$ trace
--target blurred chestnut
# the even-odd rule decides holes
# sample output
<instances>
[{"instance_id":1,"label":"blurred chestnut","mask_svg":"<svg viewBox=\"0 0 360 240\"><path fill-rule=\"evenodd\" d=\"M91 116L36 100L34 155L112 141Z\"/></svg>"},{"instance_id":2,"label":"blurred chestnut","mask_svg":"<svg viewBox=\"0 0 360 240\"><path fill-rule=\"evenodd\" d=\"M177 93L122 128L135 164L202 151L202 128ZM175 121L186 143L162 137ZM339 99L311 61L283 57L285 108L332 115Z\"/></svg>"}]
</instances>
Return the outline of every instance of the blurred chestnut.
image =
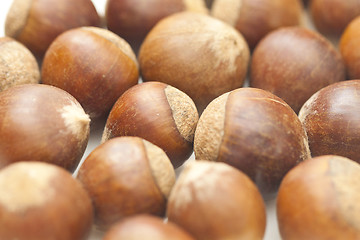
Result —
<instances>
[{"instance_id":1,"label":"blurred chestnut","mask_svg":"<svg viewBox=\"0 0 360 240\"><path fill-rule=\"evenodd\" d=\"M247 72L249 57L249 50L247 45L241 34L231 27L224 23L207 15L189 12L175 14L166 18L161 21L150 31L141 47L139 54L139 59L142 76L144 81L157 81L164 82L177 88L189 95L194 101L200 113L211 100L226 92L242 86Z\"/></svg>"},{"instance_id":2,"label":"blurred chestnut","mask_svg":"<svg viewBox=\"0 0 360 240\"><path fill-rule=\"evenodd\" d=\"M14 38L22 43L30 49L37 57L42 58L46 50L54 39L63 32L69 29L84 26L98 26L100 23L100 19L91 0L60 0L14 0L7 15L5 26L5 31L6 35Z\"/></svg>"},{"instance_id":3,"label":"blurred chestnut","mask_svg":"<svg viewBox=\"0 0 360 240\"><path fill-rule=\"evenodd\" d=\"M310 0L310 11L313 22L317 29L322 33L326 35L340 36L348 24L356 17L360 15L360 1L358 0Z\"/></svg>"},{"instance_id":4,"label":"blurred chestnut","mask_svg":"<svg viewBox=\"0 0 360 240\"><path fill-rule=\"evenodd\" d=\"M264 202L261 195L255 185L246 175L234 168L224 163L217 163L205 161L197 161L187 164L180 175L170 195L167 209L167 213L169 222L174 222L194 236L198 240L244 239L262 239L264 235L266 222L266 215Z\"/></svg>"},{"instance_id":5,"label":"blurred chestnut","mask_svg":"<svg viewBox=\"0 0 360 240\"><path fill-rule=\"evenodd\" d=\"M0 167L19 161L40 161L55 164L65 168L70 171L74 171L78 164L85 150L89 136L89 125L90 119L85 113L80 104L68 93L60 89L50 86L38 84L26 84L12 87L0 93Z\"/></svg>"},{"instance_id":6,"label":"blurred chestnut","mask_svg":"<svg viewBox=\"0 0 360 240\"><path fill-rule=\"evenodd\" d=\"M0 239L33 240L47 239L58 240L85 240L89 234L92 225L93 217L93 208L89 197L80 183L73 178L71 174L61 168L51 164L36 162L23 162L12 164L0 170Z\"/></svg>"},{"instance_id":7,"label":"blurred chestnut","mask_svg":"<svg viewBox=\"0 0 360 240\"><path fill-rule=\"evenodd\" d=\"M340 55L330 42L316 32L304 28L296 27L289 27L277 30L266 36L257 46L253 54L251 66L250 82L250 86L266 90L280 97L292 107L296 113L300 110L301 106L317 91L326 86L338 81L345 80L345 67Z\"/></svg>"},{"instance_id":8,"label":"blurred chestnut","mask_svg":"<svg viewBox=\"0 0 360 240\"><path fill-rule=\"evenodd\" d=\"M303 162L289 172L285 177L280 187L277 200L277 215L279 227L281 235L283 240L292 239L296 240L311 239L323 240L328 239L360 239L360 217L358 213L360 212L360 165L349 159L337 156L328 155L314 158Z\"/></svg>"},{"instance_id":9,"label":"blurred chestnut","mask_svg":"<svg viewBox=\"0 0 360 240\"><path fill-rule=\"evenodd\" d=\"M137 85L131 88L120 97L113 107L108 117L104 131L102 141L119 136L136 136L141 137L149 141L163 149L170 159L174 167L179 167L183 162L189 158L193 150L193 139L196 126L198 119L198 113L192 100L186 94L171 86L160 82L150 82Z\"/></svg>"},{"instance_id":10,"label":"blurred chestnut","mask_svg":"<svg viewBox=\"0 0 360 240\"><path fill-rule=\"evenodd\" d=\"M93 150L81 166L78 173L78 178L83 184L90 196L94 205L95 211L95 224L104 230L112 224L125 217L143 213L163 216L165 212L167 198L175 181L175 173L170 161L164 152L158 147L143 139L136 137L122 137L112 139L102 144Z\"/></svg>"},{"instance_id":11,"label":"blurred chestnut","mask_svg":"<svg viewBox=\"0 0 360 240\"><path fill-rule=\"evenodd\" d=\"M46 84L53 85L65 90L74 96L81 104L92 119L97 119L106 116L113 105L123 92L138 82L139 75L136 57L130 46L127 42L108 30L92 27L83 27L70 30L60 35L51 45L45 55L42 68L42 82Z\"/></svg>"},{"instance_id":12,"label":"blurred chestnut","mask_svg":"<svg viewBox=\"0 0 360 240\"><path fill-rule=\"evenodd\" d=\"M348 77L350 79L360 79L360 49L359 45L360 37L360 17L357 17L348 25L341 37L339 46L341 54L345 63Z\"/></svg>"},{"instance_id":13,"label":"blurred chestnut","mask_svg":"<svg viewBox=\"0 0 360 240\"><path fill-rule=\"evenodd\" d=\"M164 222L161 218L153 216L147 215L136 215L138 216L129 217L113 225L103 238L103 240L142 240L146 239L155 240L193 240L195 239L176 225L170 222Z\"/></svg>"},{"instance_id":14,"label":"blurred chestnut","mask_svg":"<svg viewBox=\"0 0 360 240\"><path fill-rule=\"evenodd\" d=\"M246 40L250 48L254 49L258 42L267 34L272 31L281 27L300 25L302 21L303 7L301 0L226 0L228 1L220 0L214 0L211 11L211 15L226 22L241 32Z\"/></svg>"},{"instance_id":15,"label":"blurred chestnut","mask_svg":"<svg viewBox=\"0 0 360 240\"><path fill-rule=\"evenodd\" d=\"M108 29L114 32L125 39L136 49L138 49L145 36L158 21L167 16L177 12L188 10L204 13L208 13L204 0L107 0L106 9L106 18Z\"/></svg>"},{"instance_id":16,"label":"blurred chestnut","mask_svg":"<svg viewBox=\"0 0 360 240\"><path fill-rule=\"evenodd\" d=\"M297 116L294 112L283 100L268 92L260 89L250 88L242 88L222 95L211 102L200 117L195 133L194 148L196 159L224 162L233 166L247 174L258 186L263 193L270 196L276 191L284 175L299 162L310 157L307 136Z\"/></svg>"},{"instance_id":17,"label":"blurred chestnut","mask_svg":"<svg viewBox=\"0 0 360 240\"><path fill-rule=\"evenodd\" d=\"M31 83L40 83L40 76L39 67L35 58L29 50L24 46L20 43L13 39L8 37L1 37L0 40L0 91L5 90L13 86L22 84Z\"/></svg>"},{"instance_id":18,"label":"blurred chestnut","mask_svg":"<svg viewBox=\"0 0 360 240\"><path fill-rule=\"evenodd\" d=\"M310 149L312 156L317 156L330 154L344 156L356 161L360 163L360 127L359 123L360 119L360 80L353 80L351 81L346 81L334 84L322 89L313 95L304 105L299 113L299 117L306 130L309 140Z\"/></svg>"}]
</instances>

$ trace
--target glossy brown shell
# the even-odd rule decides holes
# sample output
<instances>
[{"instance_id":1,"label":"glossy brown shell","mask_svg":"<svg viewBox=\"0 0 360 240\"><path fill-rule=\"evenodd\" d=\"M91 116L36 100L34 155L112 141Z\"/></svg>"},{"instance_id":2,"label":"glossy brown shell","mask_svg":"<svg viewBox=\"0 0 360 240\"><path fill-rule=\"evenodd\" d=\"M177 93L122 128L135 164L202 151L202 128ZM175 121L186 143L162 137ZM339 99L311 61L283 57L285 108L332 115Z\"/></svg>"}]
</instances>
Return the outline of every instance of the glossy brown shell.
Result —
<instances>
[{"instance_id":1,"label":"glossy brown shell","mask_svg":"<svg viewBox=\"0 0 360 240\"><path fill-rule=\"evenodd\" d=\"M349 159L338 156L330 155L326 155L307 160L300 164L289 172L285 177L280 187L277 200L277 215L279 227L282 239L320 239L360 239L360 233L359 203L360 199L360 165Z\"/></svg>"},{"instance_id":2,"label":"glossy brown shell","mask_svg":"<svg viewBox=\"0 0 360 240\"><path fill-rule=\"evenodd\" d=\"M343 33L341 37L339 46L341 54L345 63L347 72L348 79L360 79L360 49L359 45L360 35L360 16L351 21Z\"/></svg>"},{"instance_id":3,"label":"glossy brown shell","mask_svg":"<svg viewBox=\"0 0 360 240\"><path fill-rule=\"evenodd\" d=\"M120 219L137 214L151 214L164 217L166 205L166 197L158 186L150 166L149 160L144 143L140 138L130 137L124 137L122 138L114 138L98 146L85 160L79 170L78 178L83 184L90 196L94 205L95 215L95 222L100 228L105 229Z\"/></svg>"},{"instance_id":4,"label":"glossy brown shell","mask_svg":"<svg viewBox=\"0 0 360 240\"><path fill-rule=\"evenodd\" d=\"M360 128L359 124L360 118L360 112L359 108L360 102L360 80L354 80L350 81L346 81L334 84L322 89L313 95L304 105L299 113L299 117L306 130L309 140L309 144L312 156L317 156L331 154L347 157L355 161L360 162Z\"/></svg>"},{"instance_id":5,"label":"glossy brown shell","mask_svg":"<svg viewBox=\"0 0 360 240\"><path fill-rule=\"evenodd\" d=\"M268 92L260 89L250 88L244 88L230 92L226 100L215 109L210 109L212 102L201 116L196 131L195 136L194 147L196 159L201 159L210 160L228 163L247 174L258 186L263 193L274 193L279 185L283 177L290 169L303 160L310 156L306 134L297 116L294 112L283 100ZM208 147L215 142L218 142L217 151L212 152L209 156ZM217 111L224 111L224 115L223 119L213 119ZM214 130L214 126L219 126L220 135L214 134L205 134Z\"/></svg>"},{"instance_id":6,"label":"glossy brown shell","mask_svg":"<svg viewBox=\"0 0 360 240\"><path fill-rule=\"evenodd\" d=\"M149 0L145 1L141 0L108 0L106 6L106 20L108 29L114 32L128 41L129 41L134 48L139 48L141 43L149 31L153 28L155 24L163 18L177 12L188 10L192 10L206 12L205 2L202 0L193 0L189 1L183 0ZM186 6L186 2L196 5L204 5L199 9L188 9L192 6Z\"/></svg>"},{"instance_id":7,"label":"glossy brown shell","mask_svg":"<svg viewBox=\"0 0 360 240\"><path fill-rule=\"evenodd\" d=\"M51 85L61 88L73 95L82 105L92 119L96 119L106 116L117 99L129 88L138 82L139 73L136 58L130 47L126 42L116 35L106 30L90 27L84 27L67 31L59 36L50 46L44 58L42 69L42 82Z\"/></svg>"},{"instance_id":8,"label":"glossy brown shell","mask_svg":"<svg viewBox=\"0 0 360 240\"><path fill-rule=\"evenodd\" d=\"M240 239L263 239L266 223L265 205L261 195L255 185L246 175L234 168L228 165L223 163L204 161L196 161L188 164L181 173L171 193L168 204L167 209L168 220L178 225L188 232L198 240Z\"/></svg>"},{"instance_id":9,"label":"glossy brown shell","mask_svg":"<svg viewBox=\"0 0 360 240\"><path fill-rule=\"evenodd\" d=\"M330 42L320 35L308 29L297 27L290 27L275 31L266 36L258 45L253 54L251 66L250 83L252 87L260 88L269 91L281 98L291 106L297 113L308 98L309 99L318 90L331 84L345 79L345 67L340 55Z\"/></svg>"},{"instance_id":10,"label":"glossy brown shell","mask_svg":"<svg viewBox=\"0 0 360 240\"><path fill-rule=\"evenodd\" d=\"M71 0L63 0L59 1L55 0L15 0L8 13L5 25L5 29L6 35L14 38L21 42L31 50L37 57L42 57L53 40L60 34L69 29L84 26L99 26L100 22L100 19L93 4L90 0L79 0L75 1Z\"/></svg>"},{"instance_id":11,"label":"glossy brown shell","mask_svg":"<svg viewBox=\"0 0 360 240\"><path fill-rule=\"evenodd\" d=\"M190 123L183 122L181 124L185 126L189 123L193 133L189 139L184 138L179 130L181 125L176 123L173 112L166 94L166 89L171 86L158 82L147 82L135 86L131 88L122 95L115 104L112 109L107 120L103 136L103 141L118 136L136 136L141 137L158 146L164 150L175 167L179 167L183 162L189 158L192 153L193 147L193 136L198 118L197 110L191 99L181 92L182 95L186 96L183 103L192 106L188 112L184 111L181 114L189 117Z\"/></svg>"},{"instance_id":12,"label":"glossy brown shell","mask_svg":"<svg viewBox=\"0 0 360 240\"><path fill-rule=\"evenodd\" d=\"M0 189L2 197L0 201L0 239L37 240L42 239L65 240L83 240L87 239L91 229L93 221L93 209L91 201L88 195L80 183L73 178L71 174L59 167L45 163L33 162L23 162L19 163L15 163L5 168L0 171ZM4 193L4 185L11 189ZM49 175L48 177L42 177L42 174ZM8 201L13 198L15 198L12 203ZM35 204L41 199L41 204Z\"/></svg>"},{"instance_id":13,"label":"glossy brown shell","mask_svg":"<svg viewBox=\"0 0 360 240\"><path fill-rule=\"evenodd\" d=\"M227 1L219 0L215 0L212 6L212 15L226 22L241 32L245 38L251 50L254 49L257 44L264 36L272 31L281 27L301 25L302 21L303 6L300 0L233 0Z\"/></svg>"},{"instance_id":14,"label":"glossy brown shell","mask_svg":"<svg viewBox=\"0 0 360 240\"><path fill-rule=\"evenodd\" d=\"M150 32L147 36L142 45L139 54L139 60L142 77L144 81L158 81L166 83L181 90L191 97L195 103L200 113L211 100L224 93L242 86L246 76L249 60L249 50L247 45L241 34L231 27L224 23L216 19L203 14L188 12L182 12L170 16L160 21Z\"/></svg>"},{"instance_id":15,"label":"glossy brown shell","mask_svg":"<svg viewBox=\"0 0 360 240\"><path fill-rule=\"evenodd\" d=\"M340 36L348 24L355 18L360 15L360 1L356 0L345 0L347 1L339 0L312 0L310 3L310 11L313 22L318 30L322 33L327 35L331 35Z\"/></svg>"},{"instance_id":16,"label":"glossy brown shell","mask_svg":"<svg viewBox=\"0 0 360 240\"><path fill-rule=\"evenodd\" d=\"M63 167L71 171L74 171L83 155L88 142L89 134L89 124L90 120L83 110L79 103L69 94L61 89L46 85L36 84L26 84L13 87L0 93L0 167L19 161L40 161L55 164Z\"/></svg>"}]
</instances>

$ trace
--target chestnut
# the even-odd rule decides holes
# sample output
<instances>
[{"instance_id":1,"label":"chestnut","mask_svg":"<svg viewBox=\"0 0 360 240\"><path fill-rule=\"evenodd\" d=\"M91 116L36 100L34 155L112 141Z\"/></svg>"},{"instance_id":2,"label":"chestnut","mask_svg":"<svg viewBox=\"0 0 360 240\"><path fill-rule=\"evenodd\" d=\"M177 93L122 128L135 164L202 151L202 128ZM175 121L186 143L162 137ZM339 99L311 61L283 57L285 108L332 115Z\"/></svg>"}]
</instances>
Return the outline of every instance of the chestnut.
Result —
<instances>
[{"instance_id":1,"label":"chestnut","mask_svg":"<svg viewBox=\"0 0 360 240\"><path fill-rule=\"evenodd\" d=\"M146 239L161 240L195 240L190 235L176 225L170 222L164 222L161 218L149 215L138 215L126 218L113 225L108 232L104 236L103 240L142 240Z\"/></svg>"},{"instance_id":2,"label":"chestnut","mask_svg":"<svg viewBox=\"0 0 360 240\"><path fill-rule=\"evenodd\" d=\"M249 58L249 50L247 45L241 34L231 27L221 21L203 14L191 12L185 12L172 15L160 21L149 33L143 43L140 49L139 56L140 67L142 75L143 81L158 81L166 83L175 87L189 95L194 101L200 113L211 100L224 93L242 86L247 73Z\"/></svg>"},{"instance_id":3,"label":"chestnut","mask_svg":"<svg viewBox=\"0 0 360 240\"><path fill-rule=\"evenodd\" d=\"M228 1L220 0L214 0L211 11L211 15L228 23L242 33L248 44L251 49L254 49L257 44L264 36L272 31L281 27L301 25L302 21L303 7L301 0L226 0Z\"/></svg>"},{"instance_id":4,"label":"chestnut","mask_svg":"<svg viewBox=\"0 0 360 240\"><path fill-rule=\"evenodd\" d=\"M222 95L211 102L200 117L195 133L194 146L195 155L196 159L224 162L233 166L247 174L257 185L264 195L271 197L276 191L283 177L290 169L303 160L310 157L307 136L295 112L282 100L269 92L260 89L250 88L241 88Z\"/></svg>"},{"instance_id":5,"label":"chestnut","mask_svg":"<svg viewBox=\"0 0 360 240\"><path fill-rule=\"evenodd\" d=\"M1 37L0 40L0 92L16 85L31 83L40 83L40 76L39 67L35 58L29 50L25 46L13 39L8 37Z\"/></svg>"},{"instance_id":6,"label":"chestnut","mask_svg":"<svg viewBox=\"0 0 360 240\"><path fill-rule=\"evenodd\" d=\"M291 106L297 114L304 102L308 99L317 91L326 86L345 79L345 67L340 54L329 41L317 33L308 29L299 27L288 27L274 31L266 36L258 45L254 51L252 58L250 78L250 86L267 90L281 98Z\"/></svg>"},{"instance_id":7,"label":"chestnut","mask_svg":"<svg viewBox=\"0 0 360 240\"><path fill-rule=\"evenodd\" d=\"M180 175L171 192L167 208L167 213L169 222L173 222L183 228L198 240L244 239L262 239L264 235L266 222L266 215L264 202L260 193L253 182L244 174L236 169L226 164L206 161L193 161L186 165Z\"/></svg>"},{"instance_id":8,"label":"chestnut","mask_svg":"<svg viewBox=\"0 0 360 240\"><path fill-rule=\"evenodd\" d=\"M108 29L114 32L128 41L132 45L134 49L138 49L141 43L147 34L159 20L174 13L187 10L208 13L204 0L107 0L105 15Z\"/></svg>"},{"instance_id":9,"label":"chestnut","mask_svg":"<svg viewBox=\"0 0 360 240\"><path fill-rule=\"evenodd\" d=\"M359 217L360 207L359 202L360 198L359 194L360 190L360 165L352 160L343 157L332 155L326 155L307 160L297 166L287 174L281 184L278 195L277 202L277 216L280 233L283 240L292 239L315 239L319 240L332 239L360 239L360 221Z\"/></svg>"},{"instance_id":10,"label":"chestnut","mask_svg":"<svg viewBox=\"0 0 360 240\"><path fill-rule=\"evenodd\" d=\"M151 214L159 216L163 216L165 212L167 198L175 181L175 172L166 154L158 147L147 141L137 137L119 137L110 140L102 144L93 150L80 167L77 178L81 181L91 198L94 206L95 214L95 224L101 229L107 229L110 225L123 218L137 214Z\"/></svg>"},{"instance_id":11,"label":"chestnut","mask_svg":"<svg viewBox=\"0 0 360 240\"><path fill-rule=\"evenodd\" d=\"M114 137L121 136L136 136L141 137L149 141L163 149L170 159L175 169L184 163L183 162L189 158L193 151L193 142L194 134L198 118L198 113L192 100L186 94L175 88L164 83L156 82L147 82L135 86L126 91L117 101L113 107L108 117L103 134L102 142Z\"/></svg>"},{"instance_id":12,"label":"chestnut","mask_svg":"<svg viewBox=\"0 0 360 240\"><path fill-rule=\"evenodd\" d=\"M45 55L42 67L42 82L51 85L58 87L72 94L80 103L84 107L85 111L93 119L98 119L106 116L117 99L130 87L138 83L139 73L136 57L129 44L124 40L115 34L107 30L93 27L83 27L67 31L59 36L51 45Z\"/></svg>"},{"instance_id":13,"label":"chestnut","mask_svg":"<svg viewBox=\"0 0 360 240\"><path fill-rule=\"evenodd\" d=\"M7 15L5 25L5 34L10 37L12 37L19 41L29 48L38 58L42 58L46 50L54 39L63 32L69 29L84 26L98 26L100 23L100 19L91 0L63 0L59 1L55 0L14 0Z\"/></svg>"},{"instance_id":14,"label":"chestnut","mask_svg":"<svg viewBox=\"0 0 360 240\"><path fill-rule=\"evenodd\" d=\"M322 89L313 95L304 105L299 113L299 117L306 130L308 136L310 149L312 156L328 155L328 154L344 156L360 163L360 127L358 123L360 120L360 111L359 107L360 101L360 80L352 80L333 84L327 87Z\"/></svg>"},{"instance_id":15,"label":"chestnut","mask_svg":"<svg viewBox=\"0 0 360 240\"><path fill-rule=\"evenodd\" d=\"M74 171L78 164L85 150L89 136L89 124L90 120L79 103L68 93L60 89L50 86L39 84L25 84L12 87L0 93L0 168L12 163L20 161L40 161L55 164L65 168L70 171Z\"/></svg>"},{"instance_id":16,"label":"chestnut","mask_svg":"<svg viewBox=\"0 0 360 240\"><path fill-rule=\"evenodd\" d=\"M340 51L346 66L347 75L349 79L360 79L360 49L359 45L360 35L360 16L351 21L341 36L339 45Z\"/></svg>"},{"instance_id":17,"label":"chestnut","mask_svg":"<svg viewBox=\"0 0 360 240\"><path fill-rule=\"evenodd\" d=\"M51 164L31 161L29 162L18 162L1 169L0 174L0 239L35 240L45 239L60 240L85 240L90 232L93 220L93 210L90 198L80 183L72 177L70 173L59 167Z\"/></svg>"},{"instance_id":18,"label":"chestnut","mask_svg":"<svg viewBox=\"0 0 360 240\"><path fill-rule=\"evenodd\" d=\"M340 36L348 24L355 18L360 15L360 1L358 0L310 0L310 13L314 24L317 29L322 33L329 36Z\"/></svg>"}]
</instances>

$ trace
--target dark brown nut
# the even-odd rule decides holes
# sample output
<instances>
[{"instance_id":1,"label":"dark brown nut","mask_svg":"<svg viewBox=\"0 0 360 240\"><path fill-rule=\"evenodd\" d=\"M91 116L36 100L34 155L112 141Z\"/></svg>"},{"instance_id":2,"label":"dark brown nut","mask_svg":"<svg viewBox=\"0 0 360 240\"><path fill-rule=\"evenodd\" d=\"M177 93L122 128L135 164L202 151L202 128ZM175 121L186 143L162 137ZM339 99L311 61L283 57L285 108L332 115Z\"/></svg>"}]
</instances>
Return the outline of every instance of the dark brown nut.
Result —
<instances>
[{"instance_id":1,"label":"dark brown nut","mask_svg":"<svg viewBox=\"0 0 360 240\"><path fill-rule=\"evenodd\" d=\"M138 48L147 34L159 20L174 13L187 10L204 13L208 13L204 0L107 0L106 11L106 18L108 29L114 32L125 39L136 49Z\"/></svg>"},{"instance_id":2,"label":"dark brown nut","mask_svg":"<svg viewBox=\"0 0 360 240\"><path fill-rule=\"evenodd\" d=\"M330 154L347 157L355 161L360 162L360 127L359 123L360 119L360 80L353 80L351 81L346 81L334 84L322 89L313 95L304 105L299 113L299 117L306 130L308 136L310 149L312 156L317 156Z\"/></svg>"},{"instance_id":3,"label":"dark brown nut","mask_svg":"<svg viewBox=\"0 0 360 240\"><path fill-rule=\"evenodd\" d=\"M314 93L322 88L331 84L345 79L345 67L340 54L338 52L329 41L317 33L307 29L298 27L289 27L280 29L269 34L262 40L254 51L251 66L250 85L253 87L264 89L280 97L292 107L297 114L298 112L307 99L309 99Z\"/></svg>"},{"instance_id":4,"label":"dark brown nut","mask_svg":"<svg viewBox=\"0 0 360 240\"><path fill-rule=\"evenodd\" d=\"M137 136L146 139L164 150L170 159L175 168L183 164L183 162L189 158L193 151L193 142L194 134L198 119L198 113L196 107L191 99L186 94L175 88L163 83L157 82L147 82L135 86L131 88L120 97L113 107L107 120L103 135L102 142L114 137L121 136Z\"/></svg>"},{"instance_id":5,"label":"dark brown nut","mask_svg":"<svg viewBox=\"0 0 360 240\"><path fill-rule=\"evenodd\" d=\"M78 178L83 184L85 188L88 192L93 202L95 211L95 222L98 227L105 229L120 219L137 214L151 214L161 216L165 215L166 201L171 189L175 181L175 173L170 161L162 150L158 147L140 138L134 137L118 137L110 140L97 147L85 160L78 172Z\"/></svg>"},{"instance_id":6,"label":"dark brown nut","mask_svg":"<svg viewBox=\"0 0 360 240\"><path fill-rule=\"evenodd\" d=\"M84 153L89 137L89 124L90 120L79 103L68 93L60 89L50 86L38 84L26 84L12 87L0 93L0 168L11 163L21 161L37 161L46 162L58 165L65 168L70 171L74 171Z\"/></svg>"},{"instance_id":7,"label":"dark brown nut","mask_svg":"<svg viewBox=\"0 0 360 240\"><path fill-rule=\"evenodd\" d=\"M341 54L346 65L347 75L349 79L360 79L360 49L359 45L360 37L360 16L351 21L351 22L345 30L341 37L339 46Z\"/></svg>"},{"instance_id":8,"label":"dark brown nut","mask_svg":"<svg viewBox=\"0 0 360 240\"><path fill-rule=\"evenodd\" d=\"M46 50L54 39L63 32L69 29L84 26L98 26L100 23L100 19L91 0L60 0L14 0L7 15L5 26L5 31L6 35L14 38L22 43L30 49L37 57L42 58Z\"/></svg>"},{"instance_id":9,"label":"dark brown nut","mask_svg":"<svg viewBox=\"0 0 360 240\"><path fill-rule=\"evenodd\" d=\"M250 48L253 49L264 36L270 32L280 27L301 25L302 20L303 8L301 0L226 0L228 1L220 0L215 0L212 6L211 15L226 22L241 32L245 38Z\"/></svg>"},{"instance_id":10,"label":"dark brown nut","mask_svg":"<svg viewBox=\"0 0 360 240\"><path fill-rule=\"evenodd\" d=\"M29 50L24 46L20 43L11 38L7 37L0 37L0 91L5 90L13 86L30 83L40 83L40 76L39 67L35 58Z\"/></svg>"},{"instance_id":11,"label":"dark brown nut","mask_svg":"<svg viewBox=\"0 0 360 240\"><path fill-rule=\"evenodd\" d=\"M288 173L281 184L277 200L277 215L280 232L283 240L292 239L296 240L311 239L323 240L328 239L360 239L360 207L359 203L360 199L360 165L349 159L338 156L329 156L322 156L307 160L297 166Z\"/></svg>"},{"instance_id":12,"label":"dark brown nut","mask_svg":"<svg viewBox=\"0 0 360 240\"><path fill-rule=\"evenodd\" d=\"M310 3L310 11L313 22L317 29L322 33L326 35L333 36L340 36L348 24L355 18L360 15L360 0L313 0Z\"/></svg>"},{"instance_id":13,"label":"dark brown nut","mask_svg":"<svg viewBox=\"0 0 360 240\"><path fill-rule=\"evenodd\" d=\"M117 35L107 30L93 27L83 27L70 30L60 35L50 46L44 58L42 69L42 79L43 83L55 86L65 90L74 96L80 103L93 120L106 116L117 99L129 88L138 83L139 73L136 57L128 43Z\"/></svg>"},{"instance_id":14,"label":"dark brown nut","mask_svg":"<svg viewBox=\"0 0 360 240\"><path fill-rule=\"evenodd\" d=\"M208 103L218 96L226 92L242 86L247 73L249 58L249 50L247 45L241 34L231 27L220 21L204 14L188 12L174 14L162 20L154 27L146 38L140 50L139 59L142 76L144 81L157 81L164 82L179 89L189 95L194 101L199 111L201 113Z\"/></svg>"},{"instance_id":15,"label":"dark brown nut","mask_svg":"<svg viewBox=\"0 0 360 240\"><path fill-rule=\"evenodd\" d=\"M310 157L307 136L297 116L294 112L283 100L268 92L260 89L250 88L241 88L225 94L219 97L209 104L201 116L195 133L194 148L196 159L224 162L233 166L247 174L258 186L261 191L266 195L274 193L277 189L284 175L299 162Z\"/></svg>"},{"instance_id":16,"label":"dark brown nut","mask_svg":"<svg viewBox=\"0 0 360 240\"><path fill-rule=\"evenodd\" d=\"M45 163L35 162L18 162L10 165L0 170L0 239L35 240L45 239L60 240L85 240L89 234L93 220L93 210L90 198L80 183L73 178L70 173L57 166Z\"/></svg>"},{"instance_id":17,"label":"dark brown nut","mask_svg":"<svg viewBox=\"0 0 360 240\"><path fill-rule=\"evenodd\" d=\"M110 230L106 234L102 240L142 240L146 239L157 240L195 240L190 235L176 225L170 222L164 222L161 218L149 215L139 215L127 218L113 225Z\"/></svg>"},{"instance_id":18,"label":"dark brown nut","mask_svg":"<svg viewBox=\"0 0 360 240\"><path fill-rule=\"evenodd\" d=\"M261 195L255 185L246 175L234 168L224 163L217 163L205 161L196 161L188 164L180 175L170 195L167 210L168 217L169 221L177 224L199 240L243 239L262 239L264 235L266 222L266 215L264 202Z\"/></svg>"}]
</instances>

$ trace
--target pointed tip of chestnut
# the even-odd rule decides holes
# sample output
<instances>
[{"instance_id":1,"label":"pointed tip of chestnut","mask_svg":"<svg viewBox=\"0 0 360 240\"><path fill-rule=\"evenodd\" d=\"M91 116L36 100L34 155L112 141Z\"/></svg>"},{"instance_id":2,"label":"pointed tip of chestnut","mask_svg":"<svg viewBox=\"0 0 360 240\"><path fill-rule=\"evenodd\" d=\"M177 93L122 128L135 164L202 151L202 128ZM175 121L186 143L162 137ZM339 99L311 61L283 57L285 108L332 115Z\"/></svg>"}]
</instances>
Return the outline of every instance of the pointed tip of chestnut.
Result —
<instances>
[{"instance_id":1,"label":"pointed tip of chestnut","mask_svg":"<svg viewBox=\"0 0 360 240\"><path fill-rule=\"evenodd\" d=\"M61 117L63 118L65 126L81 141L88 138L90 129L90 120L91 122L89 115L85 113L84 109L82 108L80 104L75 103L71 103L71 104L63 106L59 111L61 113Z\"/></svg>"}]
</instances>

